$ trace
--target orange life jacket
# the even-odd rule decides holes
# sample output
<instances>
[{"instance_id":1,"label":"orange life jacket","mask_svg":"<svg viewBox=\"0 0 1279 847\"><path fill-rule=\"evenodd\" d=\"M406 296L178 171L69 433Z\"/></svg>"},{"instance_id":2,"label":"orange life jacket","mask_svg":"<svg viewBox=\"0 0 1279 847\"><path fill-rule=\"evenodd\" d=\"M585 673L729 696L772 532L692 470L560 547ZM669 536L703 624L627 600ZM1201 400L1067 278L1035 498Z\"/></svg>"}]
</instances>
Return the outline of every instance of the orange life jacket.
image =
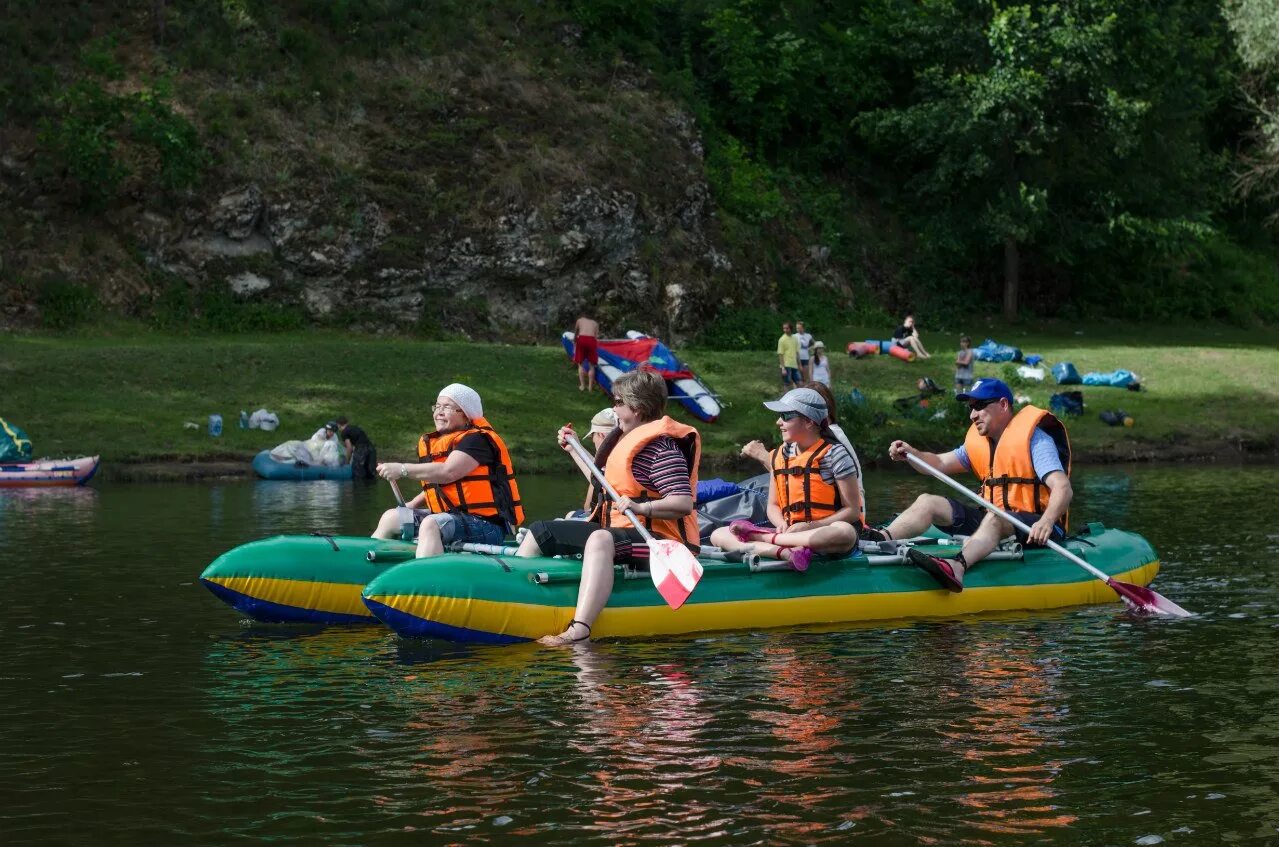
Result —
<instances>
[{"instance_id":1,"label":"orange life jacket","mask_svg":"<svg viewBox=\"0 0 1279 847\"><path fill-rule=\"evenodd\" d=\"M1051 413L1043 409L1028 405L1016 414L993 447L994 455L992 467L992 439L978 435L975 426L970 426L965 439L965 447L972 470L981 481L983 497L1005 510L1042 514L1046 510L1050 491L1035 474L1030 447L1031 439L1036 428L1041 428L1055 441L1066 475L1071 473L1071 451L1068 435L1062 422ZM1064 531L1067 527L1067 514L1057 521Z\"/></svg>"},{"instance_id":2,"label":"orange life jacket","mask_svg":"<svg viewBox=\"0 0 1279 847\"><path fill-rule=\"evenodd\" d=\"M700 458L700 434L695 428L685 425L665 416L659 420L646 423L623 435L608 453L604 466L605 477L618 494L639 502L662 498L660 492L644 488L635 478L632 471L632 462L641 449L661 436L670 436L679 447L688 466L691 490L696 493ZM679 519L656 518L637 514L644 526L656 537L679 541L694 549L700 544L700 534L695 511ZM602 502L591 517L604 527L625 528L633 525L630 519L610 502Z\"/></svg>"},{"instance_id":3,"label":"orange life jacket","mask_svg":"<svg viewBox=\"0 0 1279 847\"><path fill-rule=\"evenodd\" d=\"M445 433L435 432L425 434L419 439L418 456L424 461L444 463L463 437L477 433L488 439L498 455L498 462L488 465L479 465L465 476L451 483L421 482L427 506L433 512L464 512L488 518L501 518L513 529L524 521L524 512L509 452L505 444L484 417L472 421L469 427Z\"/></svg>"},{"instance_id":4,"label":"orange life jacket","mask_svg":"<svg viewBox=\"0 0 1279 847\"><path fill-rule=\"evenodd\" d=\"M819 438L812 446L793 457L786 457L783 444L772 452L771 463L773 482L778 504L788 527L796 523L823 519L834 514L843 506L842 499L836 486L823 480L820 473L820 461L834 444L824 438Z\"/></svg>"}]
</instances>

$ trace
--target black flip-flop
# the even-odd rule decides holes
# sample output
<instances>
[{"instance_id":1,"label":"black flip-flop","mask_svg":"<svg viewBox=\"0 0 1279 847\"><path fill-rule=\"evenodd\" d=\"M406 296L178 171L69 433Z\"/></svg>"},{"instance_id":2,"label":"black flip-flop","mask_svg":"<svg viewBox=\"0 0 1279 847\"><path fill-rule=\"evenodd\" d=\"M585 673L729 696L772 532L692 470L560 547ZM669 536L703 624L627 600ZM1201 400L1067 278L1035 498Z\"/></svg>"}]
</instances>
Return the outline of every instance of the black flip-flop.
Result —
<instances>
[{"instance_id":1,"label":"black flip-flop","mask_svg":"<svg viewBox=\"0 0 1279 847\"><path fill-rule=\"evenodd\" d=\"M963 588L962 582L955 576L953 568L947 560L926 554L915 549L910 549L907 553L907 557L910 562L933 577L941 587L954 593L962 592Z\"/></svg>"}]
</instances>

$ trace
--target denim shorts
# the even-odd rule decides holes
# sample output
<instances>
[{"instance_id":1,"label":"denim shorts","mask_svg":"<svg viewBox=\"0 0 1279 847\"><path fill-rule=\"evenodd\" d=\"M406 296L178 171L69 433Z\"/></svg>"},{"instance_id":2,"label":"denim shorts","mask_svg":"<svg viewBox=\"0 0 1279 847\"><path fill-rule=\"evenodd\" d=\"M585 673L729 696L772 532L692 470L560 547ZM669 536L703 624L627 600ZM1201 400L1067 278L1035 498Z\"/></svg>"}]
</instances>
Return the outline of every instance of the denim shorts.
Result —
<instances>
[{"instance_id":1,"label":"denim shorts","mask_svg":"<svg viewBox=\"0 0 1279 847\"><path fill-rule=\"evenodd\" d=\"M443 544L447 545L458 542L470 543L501 544L506 534L503 528L481 517L467 513L435 513L421 509L414 509L414 523L417 528L425 521L431 521L438 525Z\"/></svg>"},{"instance_id":2,"label":"denim shorts","mask_svg":"<svg viewBox=\"0 0 1279 847\"><path fill-rule=\"evenodd\" d=\"M973 535L987 513L987 509L953 498L946 498L949 502L952 512L952 525L937 528L952 535ZM1042 516L1038 513L1009 510L1011 514L1028 525L1033 525ZM1059 525L1054 525L1050 539L1060 544L1066 540L1066 535ZM1027 543L1027 534L1019 528L1014 528L1014 534L1019 542Z\"/></svg>"}]
</instances>

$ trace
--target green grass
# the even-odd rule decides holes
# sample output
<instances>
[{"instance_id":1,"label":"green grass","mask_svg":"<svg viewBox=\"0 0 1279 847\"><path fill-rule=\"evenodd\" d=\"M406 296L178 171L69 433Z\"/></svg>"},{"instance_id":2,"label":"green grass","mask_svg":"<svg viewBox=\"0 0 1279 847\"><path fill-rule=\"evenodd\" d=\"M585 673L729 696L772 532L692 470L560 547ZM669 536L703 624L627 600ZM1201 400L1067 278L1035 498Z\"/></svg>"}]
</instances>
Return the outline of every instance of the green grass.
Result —
<instances>
[{"instance_id":1,"label":"green grass","mask_svg":"<svg viewBox=\"0 0 1279 847\"><path fill-rule=\"evenodd\" d=\"M263 336L200 336L148 333L127 327L78 335L11 335L0 338L0 382L5 388L0 414L28 430L40 455L102 454L107 461L245 457L290 438L305 438L327 419L344 414L370 432L384 458L405 458L430 421L429 408L439 388L455 380L479 390L490 419L506 437L520 469L552 472L569 466L552 441L556 428L570 420L584 430L592 414L608 403L602 394L579 394L573 369L559 346L513 346L400 338L384 339L321 331ZM1084 388L1088 412L1068 423L1077 454L1087 459L1228 454L1236 450L1273 453L1279 445L1279 352L1273 330L1246 331L1219 327L1141 327L1117 324L1089 327L1082 336L1069 327L999 327L992 337L1055 361L1068 358L1082 372L1125 367L1138 373L1149 390L1138 394L1118 389ZM871 400L871 407L846 423L865 460L872 462L895 436L919 445L943 449L957 443L965 425L960 406L947 399L934 400L930 413L949 408L947 419L937 422L894 412L891 400L915 393L915 380L926 375L949 387L954 354L947 340L965 329L979 342L987 334L966 327L924 333L933 359L907 364L882 355L854 361L840 353L847 340L883 336L884 332L846 326L824 333L838 395L856 386ZM774 416L759 405L780 393L774 354L691 350L685 357L728 404L719 423L702 425L708 470L730 464L740 444L754 437L775 440ZM283 424L276 432L240 431L237 412L261 407L277 412ZM1098 411L1125 408L1137 421L1133 429L1110 428L1097 419ZM1042 405L1056 388L1050 384L1015 387ZM224 436L215 440L204 431L210 412L224 416ZM977 363L977 375L999 375L1003 366ZM698 425L680 406L670 404L674 417ZM197 422L199 430L184 429L184 421Z\"/></svg>"}]
</instances>

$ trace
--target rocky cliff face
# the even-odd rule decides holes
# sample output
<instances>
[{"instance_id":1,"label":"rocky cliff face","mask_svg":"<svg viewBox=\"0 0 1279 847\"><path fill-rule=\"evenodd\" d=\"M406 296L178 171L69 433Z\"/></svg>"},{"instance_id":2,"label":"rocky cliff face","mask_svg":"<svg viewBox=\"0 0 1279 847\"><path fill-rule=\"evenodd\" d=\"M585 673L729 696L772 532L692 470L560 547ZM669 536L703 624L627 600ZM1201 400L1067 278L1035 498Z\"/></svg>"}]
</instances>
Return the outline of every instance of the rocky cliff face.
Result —
<instances>
[{"instance_id":1,"label":"rocky cliff face","mask_svg":"<svg viewBox=\"0 0 1279 847\"><path fill-rule=\"evenodd\" d=\"M32 177L33 146L6 157L3 201L9 226L27 235L10 242L4 261L9 274L30 280L50 271L97 288L102 302L130 313L144 313L162 281L180 280L193 289L224 286L239 300L284 304L317 321L375 331L421 328L493 338L552 338L584 311L601 318L611 331L637 327L676 338L689 335L725 296L741 295L760 283L736 272L738 264L716 246L713 204L702 173L700 140L689 117L670 112L660 134L664 167L647 186L609 178L597 168L586 182L550 186L546 194L502 203L479 204L462 218L440 222L415 215L412 207L388 209L358 187L339 212L326 193L304 180L266 185L253 181L235 183L234 168L177 202L149 203L145 192L97 217L60 210L48 195L49 186ZM32 284L5 301L2 320L14 327L39 321ZM87 239L97 246L90 251L63 248ZM52 238L61 218L63 240Z\"/></svg>"}]
</instances>

